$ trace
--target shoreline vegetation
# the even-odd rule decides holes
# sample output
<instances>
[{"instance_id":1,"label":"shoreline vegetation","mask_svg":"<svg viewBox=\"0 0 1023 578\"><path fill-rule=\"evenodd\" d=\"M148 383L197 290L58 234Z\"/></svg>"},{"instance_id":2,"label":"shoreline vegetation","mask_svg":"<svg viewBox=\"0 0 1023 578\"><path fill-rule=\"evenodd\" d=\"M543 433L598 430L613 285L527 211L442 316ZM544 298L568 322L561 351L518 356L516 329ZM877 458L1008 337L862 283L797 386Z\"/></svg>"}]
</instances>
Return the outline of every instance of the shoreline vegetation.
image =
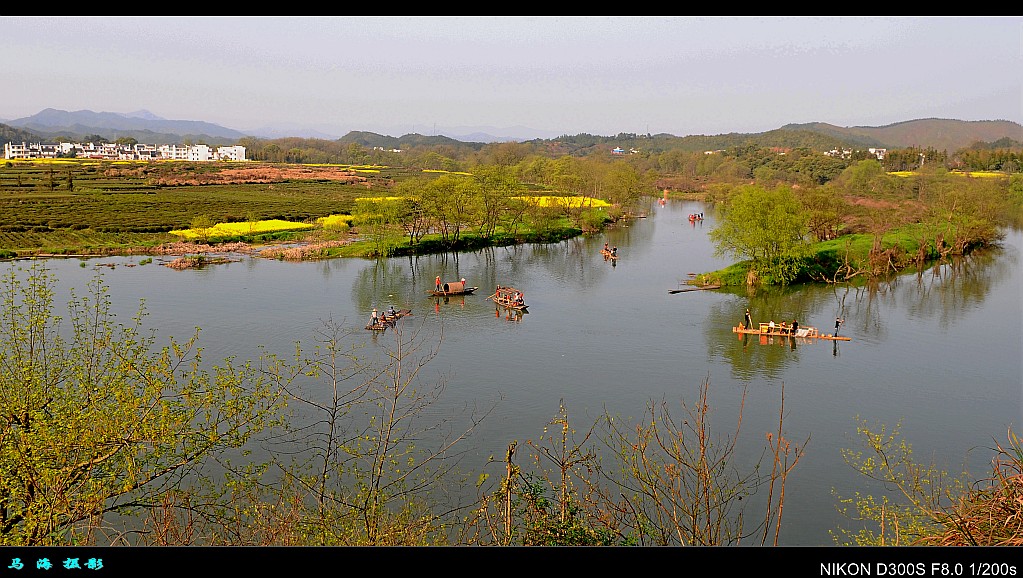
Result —
<instances>
[{"instance_id":1,"label":"shoreline vegetation","mask_svg":"<svg viewBox=\"0 0 1023 578\"><path fill-rule=\"evenodd\" d=\"M362 334L328 318L311 342L285 354L262 353L257 362L226 359L210 373L201 366L198 334L160 349L154 333L141 331L144 306L127 326L114 321L101 275L61 315L55 310L53 273L35 262L23 276L10 269L0 280L0 432L0 475L1 544L20 546L86 545L195 546L688 546L779 545L788 477L807 448L786 432L782 410L761 448L738 447L738 439L713 435L709 379L680 407L653 399L635 424L609 412L581 422L562 403L541 437L510 443L480 471L463 473L454 468L465 441L494 408L469 407L471 427L447 433L440 447L422 443L438 430L429 410L446 385L415 377L441 346L429 335L397 324L380 362L366 362L348 347ZM554 243L642 216L638 209L648 197L707 201L715 208L714 246L736 264L693 277L701 285L766 286L806 282L845 283L880 278L912 264L957 257L998 243L1002 227L1023 224L1023 178L1015 162L989 179L949 169L991 157L891 150L883 163L866 155L838 159L805 150L745 146L726 151L553 158L529 143L504 143L455 159L446 147L409 152L407 165L292 166L280 164L142 163L65 159L56 162L8 162L0 166L0 259L122 255L168 256L178 268L205 266L241 252L276 259L374 258L525 243ZM866 478L885 483L886 493L836 500L851 524L831 534L838 546L1019 545L1023 529L1023 444L1013 431L995 448L989 477L956 476L917 459L898 428L864 422L843 459ZM260 463L246 462L251 446L267 442L279 450ZM291 404L306 407L314 424L293 424L283 417ZM452 508L449 487L476 488L476 497ZM345 154L362 160L375 154L354 145ZM762 456L747 470L737 457L752 452ZM63 318L75 329L67 340L55 329ZM207 477L214 461L226 471L224 479ZM282 155L300 150L271 145ZM785 408L784 383L777 402Z\"/></svg>"},{"instance_id":2,"label":"shoreline vegetation","mask_svg":"<svg viewBox=\"0 0 1023 578\"><path fill-rule=\"evenodd\" d=\"M1020 173L964 172L937 169L886 171L876 159L845 162L825 183L810 187L799 178L756 169L750 182L712 173L705 178L652 177L633 162L580 159L549 166L555 161L523 160L514 166L476 165L463 170L413 169L371 165L301 166L264 163L149 163L59 159L61 163L34 161L6 162L0 175L0 259L147 255L176 255L175 268L200 267L228 260L231 252L290 261L347 257L371 258L467 250L524 243L549 243L591 233L638 216L639 200L652 197L705 201L717 207L717 227L711 233L721 255L733 256L734 264L720 271L704 272L687 281L689 285L722 287L848 282L876 278L998 243L1000 226L1022 222L1023 186Z\"/></svg>"}]
</instances>

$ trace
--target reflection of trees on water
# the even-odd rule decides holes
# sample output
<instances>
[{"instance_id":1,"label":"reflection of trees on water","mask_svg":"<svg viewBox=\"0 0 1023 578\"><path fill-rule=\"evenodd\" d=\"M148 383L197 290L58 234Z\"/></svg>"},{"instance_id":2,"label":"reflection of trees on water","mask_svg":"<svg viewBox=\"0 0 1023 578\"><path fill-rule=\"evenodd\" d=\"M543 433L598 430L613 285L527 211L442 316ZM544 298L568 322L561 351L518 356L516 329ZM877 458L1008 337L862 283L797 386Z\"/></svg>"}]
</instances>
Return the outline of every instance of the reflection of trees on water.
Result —
<instances>
[{"instance_id":1,"label":"reflection of trees on water","mask_svg":"<svg viewBox=\"0 0 1023 578\"><path fill-rule=\"evenodd\" d=\"M747 380L755 378L777 378L784 366L788 349L777 346L760 345L758 336L749 336L733 333L731 329L743 321L746 305L744 299L713 304L708 314L708 358L722 357L728 359L734 379ZM750 304L754 325L761 319L767 319L756 305Z\"/></svg>"},{"instance_id":2,"label":"reflection of trees on water","mask_svg":"<svg viewBox=\"0 0 1023 578\"><path fill-rule=\"evenodd\" d=\"M603 246L603 241L596 237L578 237L554 244L534 245L519 265L531 271L533 275L540 269L546 272L544 276L571 287L583 288L593 286L611 272L610 268L593 266L593 261L602 259L600 252Z\"/></svg>"},{"instance_id":3,"label":"reflection of trees on water","mask_svg":"<svg viewBox=\"0 0 1023 578\"><path fill-rule=\"evenodd\" d=\"M946 328L968 311L979 307L990 294L995 285L1006 280L1018 262L1018 255L1009 253L999 248L993 248L936 264L915 274L916 283L910 288L908 283L905 291L908 309L912 315L926 318L938 315L941 328Z\"/></svg>"},{"instance_id":4,"label":"reflection of trees on water","mask_svg":"<svg viewBox=\"0 0 1023 578\"><path fill-rule=\"evenodd\" d=\"M603 259L601 251L605 242L612 246L617 246L619 256L626 259L630 252L640 253L647 252L653 241L655 228L649 220L644 220L643 226L630 226L629 222L609 227L600 234L579 236L556 243L512 247L506 248L517 250L511 257L515 260L512 273L533 274L538 270L546 271L548 277L576 287L587 287L595 285L606 275L611 274L613 267L593 267L593 261Z\"/></svg>"},{"instance_id":5,"label":"reflection of trees on water","mask_svg":"<svg viewBox=\"0 0 1023 578\"><path fill-rule=\"evenodd\" d=\"M338 259L321 259L313 262L316 269L324 279L328 279L337 273L345 276L345 271L352 267L362 267L364 260L346 259L336 258ZM256 258L249 261L256 261Z\"/></svg>"},{"instance_id":6,"label":"reflection of trees on water","mask_svg":"<svg viewBox=\"0 0 1023 578\"><path fill-rule=\"evenodd\" d=\"M900 277L895 277L887 280L873 281L864 286L855 287L840 285L833 287L837 304L832 320L836 316L842 317L844 321L843 326L848 332L855 328L858 333L875 337L879 340L885 339L888 333L884 313L887 308L897 308L897 290L900 284ZM833 324L828 332L834 332Z\"/></svg>"},{"instance_id":7,"label":"reflection of trees on water","mask_svg":"<svg viewBox=\"0 0 1023 578\"><path fill-rule=\"evenodd\" d=\"M564 241L546 244L527 244L490 247L464 252L451 252L377 260L360 271L352 289L359 307L368 311L374 306L389 305L378 301L389 295L404 296L406 301L433 288L434 277L439 274L444 282L465 277L468 285L480 287L478 294L487 297L497 285L516 285L517 280L534 278L542 270L545 277L579 287L593 286L613 271L613 267L592 267L593 259L602 259L600 252L605 241L619 247L619 251L646 251L653 242L655 230L647 218L640 227L628 222L609 227L599 234L578 236Z\"/></svg>"},{"instance_id":8,"label":"reflection of trees on water","mask_svg":"<svg viewBox=\"0 0 1023 578\"><path fill-rule=\"evenodd\" d=\"M831 286L803 286L795 287L758 289L751 291L744 288L734 290L737 299L715 304L708 313L708 356L727 359L734 378L742 380L779 378L790 364L798 364L803 354L829 356L837 354L837 343L824 340L764 336L732 333L732 328L744 321L745 307L749 307L754 324L771 321L791 323L795 318L801 327L816 326L821 333L833 333L833 322L842 296Z\"/></svg>"},{"instance_id":9,"label":"reflection of trees on water","mask_svg":"<svg viewBox=\"0 0 1023 578\"><path fill-rule=\"evenodd\" d=\"M942 327L946 328L970 310L975 309L987 299L996 283L1006 280L1016 265L1017 258L996 247L964 256L959 256L927 266L916 272L900 274L859 287L842 289L836 287L836 292L843 292L841 302L846 324L864 334L884 339L888 332L885 311L902 307L912 316L923 319L938 316Z\"/></svg>"},{"instance_id":10,"label":"reflection of trees on water","mask_svg":"<svg viewBox=\"0 0 1023 578\"><path fill-rule=\"evenodd\" d=\"M652 244L654 239L657 223L656 219L649 217L632 221L623 221L606 229L603 235L594 236L599 241L597 251L603 246L603 242L607 241L610 245L619 247L619 255L625 250L638 253L641 251L646 252Z\"/></svg>"},{"instance_id":11,"label":"reflection of trees on water","mask_svg":"<svg viewBox=\"0 0 1023 578\"><path fill-rule=\"evenodd\" d=\"M733 289L736 300L716 304L708 314L708 355L727 358L736 379L777 378L788 364L799 362L800 356L815 350L838 355L842 344L838 342L781 338L766 339L756 335L723 334L742 321L748 303L755 324L772 320L790 323L794 317L803 327L815 326L823 333L833 333L835 316L845 319L840 335L851 331L884 342L890 330L887 312L902 308L912 317L926 318L938 316L942 327L947 328L967 313L980 307L996 285L1009 279L1018 263L1018 255L994 248L926 267L917 272L903 274L859 286L843 285L821 285L760 289ZM721 347L722 338L729 345Z\"/></svg>"},{"instance_id":12,"label":"reflection of trees on water","mask_svg":"<svg viewBox=\"0 0 1023 578\"><path fill-rule=\"evenodd\" d=\"M412 275L402 259L377 259L367 266L360 270L354 278L352 289L354 301L360 310L365 312L366 319L369 319L370 310L374 307L380 310L386 309L391 304L397 309L410 308L414 309L412 292L414 288L412 281ZM416 295L415 301L421 296Z\"/></svg>"}]
</instances>

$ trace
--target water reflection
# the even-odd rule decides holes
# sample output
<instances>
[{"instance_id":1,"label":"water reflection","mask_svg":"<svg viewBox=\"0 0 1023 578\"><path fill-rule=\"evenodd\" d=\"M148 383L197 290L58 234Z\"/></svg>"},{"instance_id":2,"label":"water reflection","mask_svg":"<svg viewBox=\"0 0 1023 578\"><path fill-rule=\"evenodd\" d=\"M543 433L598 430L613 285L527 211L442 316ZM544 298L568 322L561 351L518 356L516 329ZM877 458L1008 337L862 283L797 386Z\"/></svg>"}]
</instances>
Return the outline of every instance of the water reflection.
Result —
<instances>
[{"instance_id":1,"label":"water reflection","mask_svg":"<svg viewBox=\"0 0 1023 578\"><path fill-rule=\"evenodd\" d=\"M856 286L844 284L752 289L726 289L741 300L719 303L707 316L707 354L727 360L735 377L744 380L757 378L776 379L789 367L801 364L800 350L829 344L833 357L841 355L842 345L838 341L815 343L819 340L734 334L731 347L718 347L716 328L737 326L744 321L744 303L749 307L755 324L770 321L790 323L796 319L802 327L814 326L822 333L835 333L833 321L837 316L845 320L840 331L856 333L857 340L877 344L892 340L892 312L904 310L909 317L921 320L936 318L941 331L950 331L969 314L982 308L995 287L1014 278L1018 263L1018 254L1001 246L930 265L915 272L906 273Z\"/></svg>"},{"instance_id":2,"label":"water reflection","mask_svg":"<svg viewBox=\"0 0 1023 578\"><path fill-rule=\"evenodd\" d=\"M259 259L180 272L159 266L103 268L115 310L126 320L145 297L149 321L162 337L187 335L201 325L201 342L211 363L231 355L253 359L261 348L286 354L300 340L307 344L319 319L349 320L370 354L383 352L395 333L364 330L371 308L411 308L409 323L443 335L444 344L421 376L445 378L445 411L475 404L478 400L503 399L492 418L481 427L480 455L501 454L509 442L542 432L563 399L575 416L605 410L625 416L639 414L649 399L686 397L709 377L718 397L716 409L725 415L737 413L737 392L748 385L750 393L743 424L756 448L777 423L777 388L786 386L786 425L797 438L812 433L813 441L787 489L784 545L830 545L829 530L838 525L832 487L849 496L863 482L841 462L840 449L849 446L857 415L892 424L901 421L920 454L962 459L968 449L983 446L1021 420L1021 305L1018 231L1011 234L1003 250L952 261L863 286L839 285L754 290L743 288L670 294L687 275L720 269L729 261L715 256L706 235L713 226L714 209L696 203L651 201L651 217L598 234L549 245L496 247L475 251L375 260L349 259L296 263ZM847 343L734 334L748 306L754 321L793 321L831 333L836 316L846 318L841 333L853 339ZM82 288L95 271L74 261L55 261L61 303L69 287ZM486 298L497 285L511 285L527 292L528 315L500 308ZM436 298L427 294L437 275L446 280L465 278L478 294ZM605 241L619 247L621 272L599 254ZM89 264L137 262L137 257L90 259ZM692 227L685 215L705 211L705 220ZM978 455L975 464L987 466L990 456Z\"/></svg>"}]
</instances>

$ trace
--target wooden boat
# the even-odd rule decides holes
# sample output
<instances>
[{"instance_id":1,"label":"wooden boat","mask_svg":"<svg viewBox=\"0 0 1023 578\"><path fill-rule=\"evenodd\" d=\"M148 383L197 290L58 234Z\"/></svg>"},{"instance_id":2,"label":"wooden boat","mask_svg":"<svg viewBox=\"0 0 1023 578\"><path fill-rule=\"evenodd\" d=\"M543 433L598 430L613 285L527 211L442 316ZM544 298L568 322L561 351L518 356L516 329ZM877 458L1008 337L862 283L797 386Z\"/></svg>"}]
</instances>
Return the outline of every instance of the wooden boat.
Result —
<instances>
[{"instance_id":1,"label":"wooden boat","mask_svg":"<svg viewBox=\"0 0 1023 578\"><path fill-rule=\"evenodd\" d=\"M613 252L608 250L601 250L601 254L602 254L605 260L617 260L618 257L616 253Z\"/></svg>"},{"instance_id":2,"label":"wooden boat","mask_svg":"<svg viewBox=\"0 0 1023 578\"><path fill-rule=\"evenodd\" d=\"M784 337L815 339L838 341L851 341L850 337L841 336L820 333L818 329L814 327L802 327L798 328L795 334L791 333L791 328L786 328L783 332L781 327L777 325L772 329L769 323L759 323L759 328L746 328L740 325L732 328L733 332L743 334Z\"/></svg>"},{"instance_id":3,"label":"wooden boat","mask_svg":"<svg viewBox=\"0 0 1023 578\"><path fill-rule=\"evenodd\" d=\"M518 297L521 292L513 287L498 287L494 294L487 297L500 306L518 311L527 312L528 306L523 302L519 301Z\"/></svg>"},{"instance_id":4,"label":"wooden boat","mask_svg":"<svg viewBox=\"0 0 1023 578\"><path fill-rule=\"evenodd\" d=\"M445 296L468 295L473 293L479 288L474 286L470 288L460 281L456 282L443 283L441 286L441 290L429 290L428 293L434 296L442 297Z\"/></svg>"},{"instance_id":5,"label":"wooden boat","mask_svg":"<svg viewBox=\"0 0 1023 578\"><path fill-rule=\"evenodd\" d=\"M397 312L393 315L389 315L385 312L381 314L377 323L370 323L366 325L366 329L378 331L387 329L389 327L393 327L398 319L412 314L411 309L403 309L395 311Z\"/></svg>"}]
</instances>

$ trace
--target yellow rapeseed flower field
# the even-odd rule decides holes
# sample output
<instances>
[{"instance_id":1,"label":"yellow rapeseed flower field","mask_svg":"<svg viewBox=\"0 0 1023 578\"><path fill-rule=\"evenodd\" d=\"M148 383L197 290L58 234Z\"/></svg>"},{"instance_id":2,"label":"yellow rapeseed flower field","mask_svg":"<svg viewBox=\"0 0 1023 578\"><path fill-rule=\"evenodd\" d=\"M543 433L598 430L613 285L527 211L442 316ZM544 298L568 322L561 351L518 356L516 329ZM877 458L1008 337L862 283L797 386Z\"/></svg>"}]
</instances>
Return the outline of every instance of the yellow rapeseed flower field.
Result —
<instances>
[{"instance_id":1,"label":"yellow rapeseed flower field","mask_svg":"<svg viewBox=\"0 0 1023 578\"><path fill-rule=\"evenodd\" d=\"M287 221L276 219L251 222L218 223L205 232L205 236L209 238L226 237L232 237L241 235L267 233L271 232L312 229L315 225L304 223ZM171 230L170 233L187 239L195 239L203 236L202 232L194 229Z\"/></svg>"},{"instance_id":2,"label":"yellow rapeseed flower field","mask_svg":"<svg viewBox=\"0 0 1023 578\"><path fill-rule=\"evenodd\" d=\"M976 178L1005 178L1009 176L1005 173L996 171L954 171L949 171L949 174L961 176L966 176ZM915 171L898 171L894 172L887 173L894 176L905 177L916 176L920 174Z\"/></svg>"},{"instance_id":3,"label":"yellow rapeseed flower field","mask_svg":"<svg viewBox=\"0 0 1023 578\"><path fill-rule=\"evenodd\" d=\"M1005 173L992 171L973 171L969 172L955 171L951 171L952 174L967 176L978 178L1005 178L1009 176Z\"/></svg>"},{"instance_id":4,"label":"yellow rapeseed flower field","mask_svg":"<svg viewBox=\"0 0 1023 578\"><path fill-rule=\"evenodd\" d=\"M316 219L317 223L326 228L337 227L335 226L344 225L351 226L353 218L352 215L338 214L335 214L324 217L320 217Z\"/></svg>"},{"instance_id":5,"label":"yellow rapeseed flower field","mask_svg":"<svg viewBox=\"0 0 1023 578\"><path fill-rule=\"evenodd\" d=\"M78 164L82 164L78 161L73 159L55 158L41 158L39 159L32 159L32 162L36 164L50 164L59 165Z\"/></svg>"},{"instance_id":6,"label":"yellow rapeseed flower field","mask_svg":"<svg viewBox=\"0 0 1023 578\"><path fill-rule=\"evenodd\" d=\"M569 208L576 208L583 206L598 208L607 207L611 207L610 203L600 199L582 196L520 196L511 198L520 200L541 206L557 206Z\"/></svg>"}]
</instances>

